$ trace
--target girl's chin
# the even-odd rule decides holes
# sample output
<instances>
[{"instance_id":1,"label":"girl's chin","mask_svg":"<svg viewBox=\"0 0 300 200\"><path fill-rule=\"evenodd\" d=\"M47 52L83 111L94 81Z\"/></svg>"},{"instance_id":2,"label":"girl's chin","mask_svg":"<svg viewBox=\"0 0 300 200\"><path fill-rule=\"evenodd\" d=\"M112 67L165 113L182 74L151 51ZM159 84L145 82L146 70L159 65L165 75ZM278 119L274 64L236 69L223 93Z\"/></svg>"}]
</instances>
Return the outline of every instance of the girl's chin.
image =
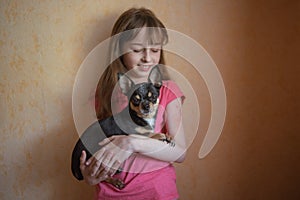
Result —
<instances>
[{"instance_id":1,"label":"girl's chin","mask_svg":"<svg viewBox=\"0 0 300 200\"><path fill-rule=\"evenodd\" d=\"M136 66L129 70L129 75L133 78L141 79L145 78L146 81L148 77L150 72L154 65L150 65L152 66Z\"/></svg>"},{"instance_id":2,"label":"girl's chin","mask_svg":"<svg viewBox=\"0 0 300 200\"><path fill-rule=\"evenodd\" d=\"M150 70L146 70L132 69L134 70L130 71L128 75L136 82L137 80L137 82L141 82L142 80L142 82L147 81L148 75L149 77Z\"/></svg>"}]
</instances>

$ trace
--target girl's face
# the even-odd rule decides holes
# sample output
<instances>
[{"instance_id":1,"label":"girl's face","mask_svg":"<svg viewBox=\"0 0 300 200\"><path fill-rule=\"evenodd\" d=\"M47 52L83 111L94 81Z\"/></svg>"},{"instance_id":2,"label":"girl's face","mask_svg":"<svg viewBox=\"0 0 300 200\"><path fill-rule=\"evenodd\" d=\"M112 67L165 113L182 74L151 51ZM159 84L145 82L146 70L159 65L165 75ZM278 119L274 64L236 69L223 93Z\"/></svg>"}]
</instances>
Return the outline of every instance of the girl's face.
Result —
<instances>
[{"instance_id":1,"label":"girl's face","mask_svg":"<svg viewBox=\"0 0 300 200\"><path fill-rule=\"evenodd\" d=\"M130 41L125 43L123 47L123 52L127 52L122 56L122 59L123 63L128 70L129 70L128 75L136 82L142 82L146 81L151 70L153 66L157 65L159 63L161 54L161 44L151 44L151 45L147 42L149 39L146 33L145 28L142 28L141 30L134 39Z\"/></svg>"}]
</instances>

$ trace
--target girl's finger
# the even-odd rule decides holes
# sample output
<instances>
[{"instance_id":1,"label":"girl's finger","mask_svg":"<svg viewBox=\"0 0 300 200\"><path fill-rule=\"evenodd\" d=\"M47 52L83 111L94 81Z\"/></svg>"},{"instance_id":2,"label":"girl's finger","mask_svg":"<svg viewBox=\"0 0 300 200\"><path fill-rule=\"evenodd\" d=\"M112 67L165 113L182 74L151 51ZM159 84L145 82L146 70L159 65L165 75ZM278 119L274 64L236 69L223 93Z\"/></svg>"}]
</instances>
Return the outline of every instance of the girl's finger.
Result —
<instances>
[{"instance_id":1,"label":"girl's finger","mask_svg":"<svg viewBox=\"0 0 300 200\"><path fill-rule=\"evenodd\" d=\"M105 168L106 168L108 172L107 172L109 176L113 176L119 168L121 164L122 163L118 160L116 160L116 154L115 156L111 158L110 162L106 164Z\"/></svg>"},{"instance_id":2,"label":"girl's finger","mask_svg":"<svg viewBox=\"0 0 300 200\"><path fill-rule=\"evenodd\" d=\"M105 148L102 148L97 152L90 158L88 160L86 163L86 165L94 164L92 163L98 161L96 160L101 160L102 157L105 151Z\"/></svg>"},{"instance_id":3,"label":"girl's finger","mask_svg":"<svg viewBox=\"0 0 300 200\"><path fill-rule=\"evenodd\" d=\"M102 162L103 167L108 167L112 164L109 163L113 162L113 157L114 157L113 153L109 153L109 151L104 157L103 155Z\"/></svg>"},{"instance_id":4,"label":"girl's finger","mask_svg":"<svg viewBox=\"0 0 300 200\"><path fill-rule=\"evenodd\" d=\"M98 152L94 155L95 159L101 162L102 162L102 161L105 157L105 151L106 151L104 148Z\"/></svg>"},{"instance_id":5,"label":"girl's finger","mask_svg":"<svg viewBox=\"0 0 300 200\"><path fill-rule=\"evenodd\" d=\"M108 176L108 171L110 170L105 167L102 167L102 169L100 173L99 172L98 177L102 177L104 181Z\"/></svg>"},{"instance_id":6,"label":"girl's finger","mask_svg":"<svg viewBox=\"0 0 300 200\"><path fill-rule=\"evenodd\" d=\"M106 172L104 167L100 167L100 168L97 175L96 174L96 178L101 180L102 181L106 179L107 178L108 178L107 172Z\"/></svg>"},{"instance_id":7,"label":"girl's finger","mask_svg":"<svg viewBox=\"0 0 300 200\"><path fill-rule=\"evenodd\" d=\"M82 151L82 153L80 157L80 169L83 170L85 169L86 165L85 166L86 156L86 152L84 151Z\"/></svg>"},{"instance_id":8,"label":"girl's finger","mask_svg":"<svg viewBox=\"0 0 300 200\"><path fill-rule=\"evenodd\" d=\"M112 176L118 171L116 170L119 170L121 166L121 162L117 160L116 160L111 168L110 167L109 175Z\"/></svg>"},{"instance_id":9,"label":"girl's finger","mask_svg":"<svg viewBox=\"0 0 300 200\"><path fill-rule=\"evenodd\" d=\"M89 158L85 163L85 165L91 165L94 161L95 163L95 157L93 156Z\"/></svg>"},{"instance_id":10,"label":"girl's finger","mask_svg":"<svg viewBox=\"0 0 300 200\"><path fill-rule=\"evenodd\" d=\"M109 143L114 140L114 136L110 136L112 137L106 138L97 144L99 144L101 146L103 146Z\"/></svg>"},{"instance_id":11,"label":"girl's finger","mask_svg":"<svg viewBox=\"0 0 300 200\"><path fill-rule=\"evenodd\" d=\"M97 172L100 173L98 172L101 165L101 162L97 160L94 164L95 165L90 166L92 167L90 173L91 176L96 176Z\"/></svg>"}]
</instances>

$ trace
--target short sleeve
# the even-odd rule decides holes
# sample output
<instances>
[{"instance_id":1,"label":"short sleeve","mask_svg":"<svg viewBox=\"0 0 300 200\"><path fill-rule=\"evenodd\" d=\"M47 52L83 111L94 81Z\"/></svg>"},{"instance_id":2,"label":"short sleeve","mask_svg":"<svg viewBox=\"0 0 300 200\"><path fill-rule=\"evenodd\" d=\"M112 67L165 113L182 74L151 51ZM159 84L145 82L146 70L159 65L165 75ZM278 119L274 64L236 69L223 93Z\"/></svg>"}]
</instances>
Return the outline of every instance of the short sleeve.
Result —
<instances>
[{"instance_id":1,"label":"short sleeve","mask_svg":"<svg viewBox=\"0 0 300 200\"><path fill-rule=\"evenodd\" d=\"M169 81L163 81L163 85L160 91L160 98L159 96L160 101L160 105L164 107L165 107L172 101L178 98L181 98L183 103L185 97L184 95L176 83L173 81L167 80Z\"/></svg>"},{"instance_id":2,"label":"short sleeve","mask_svg":"<svg viewBox=\"0 0 300 200\"><path fill-rule=\"evenodd\" d=\"M163 81L163 84L160 90L159 102L159 106L158 111L156 118L155 131L165 133L166 131L164 115L165 111L166 108L169 103L176 99L181 98L183 104L185 97L184 95L176 83L173 81L167 80L169 81Z\"/></svg>"}]
</instances>

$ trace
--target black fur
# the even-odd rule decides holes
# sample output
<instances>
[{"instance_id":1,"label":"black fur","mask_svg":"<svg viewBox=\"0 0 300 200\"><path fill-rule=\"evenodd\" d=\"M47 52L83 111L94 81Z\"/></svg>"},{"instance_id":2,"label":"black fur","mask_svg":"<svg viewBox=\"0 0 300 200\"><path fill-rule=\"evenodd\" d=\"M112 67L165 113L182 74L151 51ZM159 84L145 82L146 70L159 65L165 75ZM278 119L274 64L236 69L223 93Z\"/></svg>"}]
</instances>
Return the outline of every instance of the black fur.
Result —
<instances>
[{"instance_id":1,"label":"black fur","mask_svg":"<svg viewBox=\"0 0 300 200\"><path fill-rule=\"evenodd\" d=\"M154 127L149 127L148 123L142 118L138 116L136 112L130 109L130 106L127 106L124 110L119 113L115 115L102 120L97 121L87 128L77 142L73 150L72 155L71 167L73 175L79 180L84 180L80 168L80 157L83 150L85 150L87 154L87 160L95 153L100 149L99 143L106 138L115 135L129 135L126 133L134 134L138 134L135 129L136 127L140 126L150 130ZM121 86L122 90L128 97L130 102L134 103L134 99L136 94L140 95L141 99L140 100L144 102L149 102L156 103L157 99L159 95L159 91L162 84L161 79L161 75L158 67L154 67L150 73L149 78L148 77L149 82L135 85L131 79L125 75L124 78L129 80L121 80L126 82L126 88ZM147 96L147 95L149 91L153 94L151 98ZM118 75L121 77L121 74Z\"/></svg>"}]
</instances>

